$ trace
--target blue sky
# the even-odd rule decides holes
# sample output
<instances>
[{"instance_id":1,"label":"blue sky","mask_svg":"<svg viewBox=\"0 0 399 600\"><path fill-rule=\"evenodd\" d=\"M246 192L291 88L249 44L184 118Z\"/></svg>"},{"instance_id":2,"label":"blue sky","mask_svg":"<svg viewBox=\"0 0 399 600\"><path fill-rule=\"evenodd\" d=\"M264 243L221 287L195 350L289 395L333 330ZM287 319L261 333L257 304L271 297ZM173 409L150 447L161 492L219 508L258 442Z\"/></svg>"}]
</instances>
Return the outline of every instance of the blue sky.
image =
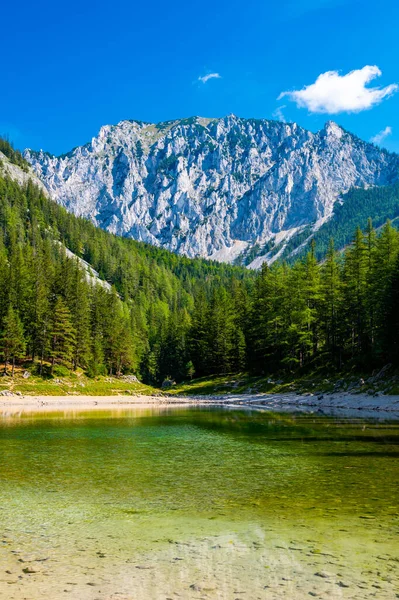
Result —
<instances>
[{"instance_id":1,"label":"blue sky","mask_svg":"<svg viewBox=\"0 0 399 600\"><path fill-rule=\"evenodd\" d=\"M399 83L399 46L398 41L399 3L393 0L284 0L269 2L262 0L216 0L160 2L70 0L66 3L22 0L18 3L2 3L2 45L0 103L0 133L7 133L18 148L30 147L60 154L91 139L102 125L128 119L156 122L195 115L217 117L232 113L243 117L274 118L278 115L312 130L320 129L326 120L332 119L366 140L385 130L382 142L389 150L399 151L399 94L393 86ZM339 73L326 76L304 92L303 87L313 85L320 75L332 71ZM377 87L384 91L368 93L364 87ZM295 91L300 93L286 95L277 100L281 93ZM341 79L351 71L360 71L349 78ZM211 74L219 75L205 81L199 79ZM365 69L376 65L381 73Z\"/></svg>"}]
</instances>

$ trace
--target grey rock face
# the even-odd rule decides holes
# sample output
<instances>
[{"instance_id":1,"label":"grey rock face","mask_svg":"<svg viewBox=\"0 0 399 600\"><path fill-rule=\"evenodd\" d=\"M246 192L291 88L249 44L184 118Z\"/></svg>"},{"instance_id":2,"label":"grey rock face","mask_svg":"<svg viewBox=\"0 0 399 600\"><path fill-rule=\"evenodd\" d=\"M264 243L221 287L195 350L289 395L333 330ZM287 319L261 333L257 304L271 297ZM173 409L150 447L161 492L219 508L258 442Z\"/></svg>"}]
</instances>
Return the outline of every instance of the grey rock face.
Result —
<instances>
[{"instance_id":1,"label":"grey rock face","mask_svg":"<svg viewBox=\"0 0 399 600\"><path fill-rule=\"evenodd\" d=\"M221 119L194 118L163 123L157 125L133 121L123 121L114 126L105 125L91 142L59 158L45 153L26 150L24 155L53 198L76 215L88 217L97 225L111 232L148 242L191 257L200 256L230 261L254 245L261 246L274 237L278 241L291 236L299 228L308 224L318 225L331 217L335 201L353 186L364 187L389 184L399 179L399 158L357 138L330 121L316 135L296 125L266 120L244 119L231 115Z\"/></svg>"}]
</instances>

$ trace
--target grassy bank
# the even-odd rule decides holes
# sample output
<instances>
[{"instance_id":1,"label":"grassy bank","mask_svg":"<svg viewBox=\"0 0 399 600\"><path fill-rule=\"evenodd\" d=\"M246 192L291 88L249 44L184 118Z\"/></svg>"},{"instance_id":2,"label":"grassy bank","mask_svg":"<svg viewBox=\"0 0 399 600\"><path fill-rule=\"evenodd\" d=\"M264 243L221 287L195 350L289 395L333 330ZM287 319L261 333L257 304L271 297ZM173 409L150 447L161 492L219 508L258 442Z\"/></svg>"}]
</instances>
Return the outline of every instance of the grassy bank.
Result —
<instances>
[{"instance_id":1,"label":"grassy bank","mask_svg":"<svg viewBox=\"0 0 399 600\"><path fill-rule=\"evenodd\" d=\"M123 395L148 395L159 394L160 390L136 381L134 376L117 377L107 376L92 378L87 377L83 372L71 372L64 370L55 373L53 377L41 377L32 373L27 369L16 369L15 376L0 376L0 395L9 392L25 395L65 396L70 395L90 395L94 396Z\"/></svg>"},{"instance_id":2,"label":"grassy bank","mask_svg":"<svg viewBox=\"0 0 399 600\"><path fill-rule=\"evenodd\" d=\"M56 396L79 395L104 396L121 395L174 395L191 396L268 393L285 393L314 394L340 392L379 394L399 394L399 373L388 368L370 373L348 373L330 376L320 373L275 377L270 376L256 377L245 373L203 377L180 383L166 389L150 386L140 382L132 375L117 377L113 376L87 377L82 371L72 372L62 367L56 368L53 376L42 377L36 374L31 367L26 365L22 368L17 368L14 376L0 376L0 396L10 392L25 395L41 395Z\"/></svg>"},{"instance_id":3,"label":"grassy bank","mask_svg":"<svg viewBox=\"0 0 399 600\"><path fill-rule=\"evenodd\" d=\"M388 369L384 369L371 373L348 373L330 376L319 373L306 374L301 376L261 377L250 376L246 373L231 375L200 378L173 386L170 393L178 395L209 395L263 393L284 393L293 392L302 394L309 393L313 394L340 392L380 394L399 394L399 374Z\"/></svg>"}]
</instances>

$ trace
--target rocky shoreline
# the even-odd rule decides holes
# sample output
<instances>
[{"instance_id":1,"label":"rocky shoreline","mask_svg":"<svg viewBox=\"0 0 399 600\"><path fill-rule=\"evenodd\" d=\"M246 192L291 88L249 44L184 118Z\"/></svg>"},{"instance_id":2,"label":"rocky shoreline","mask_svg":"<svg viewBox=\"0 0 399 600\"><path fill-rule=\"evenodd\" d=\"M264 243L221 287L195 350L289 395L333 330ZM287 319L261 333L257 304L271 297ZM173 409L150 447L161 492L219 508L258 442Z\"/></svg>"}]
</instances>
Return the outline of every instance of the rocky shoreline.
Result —
<instances>
[{"instance_id":1,"label":"rocky shoreline","mask_svg":"<svg viewBox=\"0 0 399 600\"><path fill-rule=\"evenodd\" d=\"M302 394L289 393L283 394L261 394L237 397L233 399L235 404L244 404L253 407L259 407L277 410L300 410L332 414L336 412L343 414L357 416L375 416L379 414L389 415L390 418L399 418L399 396L387 396L381 395L371 396L367 394L355 394L340 392L339 393L319 394L314 394L310 393ZM229 395L230 402L233 397Z\"/></svg>"}]
</instances>

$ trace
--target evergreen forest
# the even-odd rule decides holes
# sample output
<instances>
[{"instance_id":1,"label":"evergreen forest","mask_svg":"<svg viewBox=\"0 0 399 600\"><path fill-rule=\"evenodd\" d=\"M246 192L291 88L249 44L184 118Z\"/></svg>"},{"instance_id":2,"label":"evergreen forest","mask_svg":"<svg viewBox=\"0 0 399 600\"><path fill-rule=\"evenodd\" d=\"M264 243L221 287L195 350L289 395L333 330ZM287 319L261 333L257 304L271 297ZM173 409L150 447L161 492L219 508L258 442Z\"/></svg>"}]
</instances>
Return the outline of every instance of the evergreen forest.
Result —
<instances>
[{"instance_id":1,"label":"evergreen forest","mask_svg":"<svg viewBox=\"0 0 399 600\"><path fill-rule=\"evenodd\" d=\"M15 365L28 364L40 375L51 376L55 366L62 365L71 370L82 369L90 376L133 373L144 382L158 385L168 377L177 381L208 375L247 372L258 374L294 373L318 368L338 372L349 365L356 369L369 369L391 362L399 366L399 233L388 221L376 232L370 218L364 230L354 229L351 242L344 251L336 252L332 238L321 261L314 240L305 255L293 264L279 263L255 273L241 267L178 256L167 251L102 231L86 220L75 217L49 199L31 182L22 186L5 176L0 179L0 351L5 371L12 375ZM76 256L88 262L111 287L107 288L88 276Z\"/></svg>"}]
</instances>

